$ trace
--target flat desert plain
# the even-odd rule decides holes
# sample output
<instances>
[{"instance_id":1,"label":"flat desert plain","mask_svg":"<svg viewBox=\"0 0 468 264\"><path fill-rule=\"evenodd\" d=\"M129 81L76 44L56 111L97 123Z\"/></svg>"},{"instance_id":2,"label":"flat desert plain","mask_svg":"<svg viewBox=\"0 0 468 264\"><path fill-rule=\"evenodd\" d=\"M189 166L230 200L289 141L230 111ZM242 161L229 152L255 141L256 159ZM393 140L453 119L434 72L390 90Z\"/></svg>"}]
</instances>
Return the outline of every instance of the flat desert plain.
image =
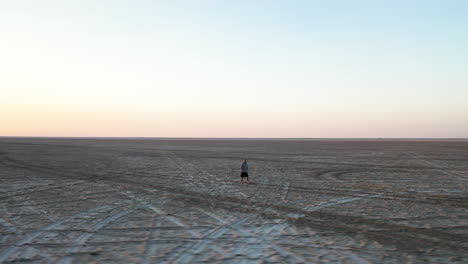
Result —
<instances>
[{"instance_id":1,"label":"flat desert plain","mask_svg":"<svg viewBox=\"0 0 468 264\"><path fill-rule=\"evenodd\" d=\"M7 263L313 263L468 263L468 141L440 140L244 140L144 139L0 138L0 262ZM239 184L242 159L248 159L252 184Z\"/></svg>"}]
</instances>

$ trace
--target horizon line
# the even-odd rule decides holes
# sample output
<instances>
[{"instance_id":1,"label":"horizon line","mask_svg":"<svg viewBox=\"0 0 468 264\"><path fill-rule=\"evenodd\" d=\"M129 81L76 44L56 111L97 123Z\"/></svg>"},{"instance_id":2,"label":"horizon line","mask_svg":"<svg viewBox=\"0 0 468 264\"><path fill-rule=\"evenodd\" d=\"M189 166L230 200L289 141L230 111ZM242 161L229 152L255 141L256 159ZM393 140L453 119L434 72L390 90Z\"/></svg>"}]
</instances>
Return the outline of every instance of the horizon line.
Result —
<instances>
[{"instance_id":1,"label":"horizon line","mask_svg":"<svg viewBox=\"0 0 468 264\"><path fill-rule=\"evenodd\" d=\"M61 139L199 139L204 140L202 139L225 140L325 140L329 139L334 140L468 140L468 137L463 138L457 137L156 137L134 136L112 136L108 137L104 136L0 136L0 138L6 138L45 139L54 139L52 138Z\"/></svg>"}]
</instances>

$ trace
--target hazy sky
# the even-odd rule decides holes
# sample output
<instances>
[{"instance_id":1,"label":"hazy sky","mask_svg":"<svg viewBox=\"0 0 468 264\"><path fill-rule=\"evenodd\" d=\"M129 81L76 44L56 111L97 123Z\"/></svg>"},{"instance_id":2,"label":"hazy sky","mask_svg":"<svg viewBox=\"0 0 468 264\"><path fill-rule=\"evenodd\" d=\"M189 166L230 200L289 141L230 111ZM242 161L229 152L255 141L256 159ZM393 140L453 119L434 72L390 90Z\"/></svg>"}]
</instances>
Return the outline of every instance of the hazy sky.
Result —
<instances>
[{"instance_id":1,"label":"hazy sky","mask_svg":"<svg viewBox=\"0 0 468 264\"><path fill-rule=\"evenodd\" d=\"M192 0L142 1L89 0L72 1L0 0L0 136L139 136L172 137L468 137L468 1L432 0L262 1L247 0L217 1Z\"/></svg>"}]
</instances>

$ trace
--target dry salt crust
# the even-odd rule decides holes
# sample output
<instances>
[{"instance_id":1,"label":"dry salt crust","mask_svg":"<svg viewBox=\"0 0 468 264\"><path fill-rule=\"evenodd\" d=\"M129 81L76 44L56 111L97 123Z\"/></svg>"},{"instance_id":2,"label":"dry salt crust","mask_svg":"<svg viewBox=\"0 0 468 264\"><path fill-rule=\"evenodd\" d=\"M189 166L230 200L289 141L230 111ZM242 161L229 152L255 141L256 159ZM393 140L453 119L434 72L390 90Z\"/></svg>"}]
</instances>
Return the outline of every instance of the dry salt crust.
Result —
<instances>
[{"instance_id":1,"label":"dry salt crust","mask_svg":"<svg viewBox=\"0 0 468 264\"><path fill-rule=\"evenodd\" d=\"M0 138L0 263L84 263L96 261L100 263L403 263L467 263L468 203L467 195L468 173L468 141L401 141L249 140L87 139L42 139ZM249 159L253 185L239 184L240 163L243 159Z\"/></svg>"}]
</instances>

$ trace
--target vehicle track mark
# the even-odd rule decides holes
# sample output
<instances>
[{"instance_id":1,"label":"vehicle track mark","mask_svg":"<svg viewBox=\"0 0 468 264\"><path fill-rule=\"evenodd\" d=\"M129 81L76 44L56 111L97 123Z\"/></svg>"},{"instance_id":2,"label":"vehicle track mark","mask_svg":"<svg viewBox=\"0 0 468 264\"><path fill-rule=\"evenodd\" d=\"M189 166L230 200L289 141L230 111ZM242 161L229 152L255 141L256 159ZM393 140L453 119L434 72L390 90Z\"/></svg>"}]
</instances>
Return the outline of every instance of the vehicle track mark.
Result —
<instances>
[{"instance_id":1,"label":"vehicle track mark","mask_svg":"<svg viewBox=\"0 0 468 264\"><path fill-rule=\"evenodd\" d=\"M5 231L10 232L16 232L17 230L15 226L16 225L14 225L9 221L5 220L1 218L0 219L0 224L1 224L5 227Z\"/></svg>"},{"instance_id":2,"label":"vehicle track mark","mask_svg":"<svg viewBox=\"0 0 468 264\"><path fill-rule=\"evenodd\" d=\"M309 263L303 257L295 253L282 248L273 243L274 238L280 236L282 231L284 235L290 235L284 229L289 226L284 220L279 223L272 223L262 226L254 233L245 228L239 226L253 217L254 213L250 215L239 219L231 223L218 228L214 231L213 235L207 243L211 243L226 233L227 229L235 229L239 235L247 238L247 240L242 242L240 246L231 250L231 254L233 257L239 254L245 247L245 243L252 245L259 244L270 244L272 248L284 257L291 257L290 263ZM260 257L259 251L249 254L249 258L253 258ZM221 222L226 223L222 218L210 212L211 216ZM201 252L201 249L195 252ZM204 242L203 240L200 244Z\"/></svg>"},{"instance_id":3,"label":"vehicle track mark","mask_svg":"<svg viewBox=\"0 0 468 264\"><path fill-rule=\"evenodd\" d=\"M0 255L0 263L5 261L11 256L12 256L25 245L31 243L35 239L44 233L54 229L66 222L75 218L81 217L102 210L106 211L114 208L116 206L108 205L97 207L92 209L80 212L71 216L66 217L60 220L49 225L38 231L32 233L21 239L20 241L16 242L14 246L11 246L3 251Z\"/></svg>"},{"instance_id":4,"label":"vehicle track mark","mask_svg":"<svg viewBox=\"0 0 468 264\"><path fill-rule=\"evenodd\" d=\"M183 230L188 233L195 238L200 239L202 239L204 236L199 232L191 229L189 225L185 223L181 220L176 217L169 214L165 212L161 209L155 207L149 203L127 192L123 192L121 193L125 195L131 199L141 204L146 208L160 215L165 219L175 224L176 225L184 228ZM223 252L222 249L221 249L216 246L214 246L214 249L219 252ZM174 249L175 252L178 249ZM181 258L185 258L183 255Z\"/></svg>"},{"instance_id":5,"label":"vehicle track mark","mask_svg":"<svg viewBox=\"0 0 468 264\"><path fill-rule=\"evenodd\" d=\"M156 218L154 214L151 220L150 230L148 238L146 240L146 244L145 249L143 253L143 256L140 261L141 264L147 264L151 263L150 261L150 257L155 254L156 249L155 245L153 243L153 239L156 239L158 235L159 231L159 230L154 228L156 224Z\"/></svg>"},{"instance_id":6,"label":"vehicle track mark","mask_svg":"<svg viewBox=\"0 0 468 264\"><path fill-rule=\"evenodd\" d=\"M405 152L415 158L419 161L431 166L431 167L435 168L441 172L445 174L453 177L455 175L457 179L465 183L466 183L468 179L468 175L466 175L462 173L460 173L454 168L445 164L443 164L443 165L432 160L429 160L425 157L421 155L414 152Z\"/></svg>"},{"instance_id":7,"label":"vehicle track mark","mask_svg":"<svg viewBox=\"0 0 468 264\"><path fill-rule=\"evenodd\" d=\"M84 245L89 238L96 232L103 227L116 220L136 210L136 208L128 208L103 220L102 220L97 223L91 228L83 234L78 237L73 243L71 247L66 250L65 254L70 254L75 253L79 251L80 246ZM60 263L67 264L71 262L72 258L73 257L65 255L59 262Z\"/></svg>"},{"instance_id":8,"label":"vehicle track mark","mask_svg":"<svg viewBox=\"0 0 468 264\"><path fill-rule=\"evenodd\" d=\"M355 263L362 264L371 264L368 261L352 253L347 250L338 250L337 253L346 257L353 260ZM329 245L331 244L318 236L314 236L314 240L315 239L319 241L323 244Z\"/></svg>"},{"instance_id":9,"label":"vehicle track mark","mask_svg":"<svg viewBox=\"0 0 468 264\"><path fill-rule=\"evenodd\" d=\"M16 197L33 193L46 191L63 188L66 187L75 185L82 184L85 182L83 181L74 181L68 184L67 183L60 185L62 183L52 184L48 184L49 187L43 186L28 188L29 191L23 192L20 190L5 196L1 196L0 199L6 199L14 197ZM54 186L49 186L49 185L53 185Z\"/></svg>"},{"instance_id":10,"label":"vehicle track mark","mask_svg":"<svg viewBox=\"0 0 468 264\"><path fill-rule=\"evenodd\" d=\"M380 197L380 195L364 195L366 196L358 197L350 197L335 199L324 202L317 205L315 205L307 206L307 207L303 209L308 212L316 211L324 208L342 204L349 203L354 201L367 199L372 198Z\"/></svg>"},{"instance_id":11,"label":"vehicle track mark","mask_svg":"<svg viewBox=\"0 0 468 264\"><path fill-rule=\"evenodd\" d=\"M198 254L202 252L209 244L217 240L223 235L232 229L242 224L252 218L255 214L250 214L240 218L230 223L223 225L217 227L211 230L209 233L202 237L200 241L187 248L181 252L174 258L170 260L176 263L191 263L190 261Z\"/></svg>"}]
</instances>

